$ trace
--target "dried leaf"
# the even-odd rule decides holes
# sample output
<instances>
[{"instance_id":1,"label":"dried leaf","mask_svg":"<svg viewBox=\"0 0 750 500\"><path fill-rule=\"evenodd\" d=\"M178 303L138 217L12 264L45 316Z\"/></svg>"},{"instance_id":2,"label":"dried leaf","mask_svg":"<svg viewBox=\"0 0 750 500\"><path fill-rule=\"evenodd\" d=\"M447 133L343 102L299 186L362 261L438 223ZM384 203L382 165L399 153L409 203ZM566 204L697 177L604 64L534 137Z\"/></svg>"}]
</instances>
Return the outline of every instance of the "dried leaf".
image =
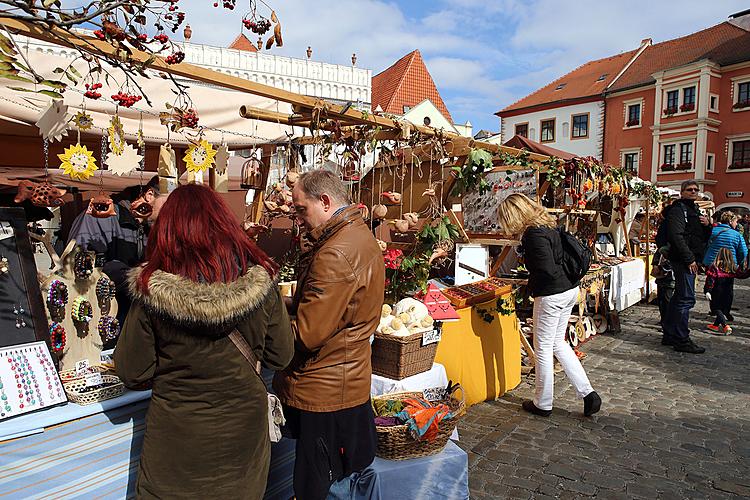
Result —
<instances>
[{"instance_id":1,"label":"dried leaf","mask_svg":"<svg viewBox=\"0 0 750 500\"><path fill-rule=\"evenodd\" d=\"M271 14L271 21L274 23L278 23L278 19L275 13L275 11L272 11Z\"/></svg>"},{"instance_id":2,"label":"dried leaf","mask_svg":"<svg viewBox=\"0 0 750 500\"><path fill-rule=\"evenodd\" d=\"M42 89L44 90L40 90L36 93L42 94L56 99L63 99L63 95L55 91L47 90Z\"/></svg>"},{"instance_id":3,"label":"dried leaf","mask_svg":"<svg viewBox=\"0 0 750 500\"><path fill-rule=\"evenodd\" d=\"M42 80L39 84L58 89L63 89L67 88L67 86L64 82L60 81L50 80Z\"/></svg>"},{"instance_id":4,"label":"dried leaf","mask_svg":"<svg viewBox=\"0 0 750 500\"><path fill-rule=\"evenodd\" d=\"M275 34L272 34L268 39L266 42L265 46L266 50L270 50L273 45L275 41Z\"/></svg>"},{"instance_id":5,"label":"dried leaf","mask_svg":"<svg viewBox=\"0 0 750 500\"><path fill-rule=\"evenodd\" d=\"M0 61L0 69L3 70L11 70L15 69L13 65L11 63Z\"/></svg>"},{"instance_id":6,"label":"dried leaf","mask_svg":"<svg viewBox=\"0 0 750 500\"><path fill-rule=\"evenodd\" d=\"M277 23L274 28L274 36L275 42L278 47L282 47L283 45L283 41L281 31L281 27L280 23Z\"/></svg>"}]
</instances>

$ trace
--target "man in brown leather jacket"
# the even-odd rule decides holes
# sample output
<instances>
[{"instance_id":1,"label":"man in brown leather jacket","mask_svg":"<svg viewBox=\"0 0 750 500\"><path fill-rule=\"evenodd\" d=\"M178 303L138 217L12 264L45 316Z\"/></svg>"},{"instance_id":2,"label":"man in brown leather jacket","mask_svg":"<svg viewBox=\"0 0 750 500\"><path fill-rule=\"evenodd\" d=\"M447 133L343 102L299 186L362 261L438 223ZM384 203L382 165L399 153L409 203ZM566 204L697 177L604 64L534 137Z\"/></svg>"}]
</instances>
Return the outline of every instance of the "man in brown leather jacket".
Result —
<instances>
[{"instance_id":1,"label":"man in brown leather jacket","mask_svg":"<svg viewBox=\"0 0 750 500\"><path fill-rule=\"evenodd\" d=\"M384 265L381 251L357 208L351 205L346 187L334 173L322 169L302 174L293 189L293 200L298 220L305 227L310 245L301 257L301 272L296 293L289 310L294 315L295 355L289 367L276 375L273 386L285 407L287 433L297 440L294 482L295 495L300 500L326 498L331 484L366 468L375 457L376 437L370 400L371 368L370 337L377 327L384 296Z\"/></svg>"}]
</instances>

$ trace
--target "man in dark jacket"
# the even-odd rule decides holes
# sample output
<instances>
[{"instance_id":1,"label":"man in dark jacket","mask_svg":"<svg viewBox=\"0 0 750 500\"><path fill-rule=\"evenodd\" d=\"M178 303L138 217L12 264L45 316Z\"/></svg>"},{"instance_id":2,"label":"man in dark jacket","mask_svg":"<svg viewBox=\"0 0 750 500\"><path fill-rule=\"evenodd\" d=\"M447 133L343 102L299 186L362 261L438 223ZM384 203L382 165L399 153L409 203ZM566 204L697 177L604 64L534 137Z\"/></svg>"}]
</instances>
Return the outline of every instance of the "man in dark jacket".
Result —
<instances>
[{"instance_id":1,"label":"man in dark jacket","mask_svg":"<svg viewBox=\"0 0 750 500\"><path fill-rule=\"evenodd\" d=\"M294 315L295 355L288 368L276 374L273 385L285 408L287 433L297 440L293 484L297 500L326 499L332 484L366 469L374 459L377 438L370 398L371 372L371 349L369 340L378 325L383 302L385 273L382 252L356 206L350 204L347 188L334 173L322 169L301 174L292 192L297 218L305 228L311 245L300 258L301 273L290 311Z\"/></svg>"},{"instance_id":2,"label":"man in dark jacket","mask_svg":"<svg viewBox=\"0 0 750 500\"><path fill-rule=\"evenodd\" d=\"M695 279L699 270L698 263L702 261L712 228L708 217L701 215L695 202L699 196L699 185L693 180L687 180L681 184L681 199L675 202L665 217L670 248L669 259L672 265L675 284L675 291L669 305L668 315L661 344L673 346L675 351L697 354L705 352L705 348L697 346L689 337L689 313L695 304Z\"/></svg>"}]
</instances>

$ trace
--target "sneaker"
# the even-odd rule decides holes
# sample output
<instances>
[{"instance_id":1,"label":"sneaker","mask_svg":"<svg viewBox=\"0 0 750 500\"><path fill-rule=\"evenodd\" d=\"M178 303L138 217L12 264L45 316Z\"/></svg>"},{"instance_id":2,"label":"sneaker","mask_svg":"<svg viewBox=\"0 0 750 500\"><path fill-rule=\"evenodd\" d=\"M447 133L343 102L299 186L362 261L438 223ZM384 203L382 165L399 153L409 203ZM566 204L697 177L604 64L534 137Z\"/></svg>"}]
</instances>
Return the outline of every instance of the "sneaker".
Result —
<instances>
[{"instance_id":1,"label":"sneaker","mask_svg":"<svg viewBox=\"0 0 750 500\"><path fill-rule=\"evenodd\" d=\"M727 320L731 322L735 321L734 320L734 318L732 314L727 314L726 317Z\"/></svg>"},{"instance_id":2,"label":"sneaker","mask_svg":"<svg viewBox=\"0 0 750 500\"><path fill-rule=\"evenodd\" d=\"M590 416L596 413L600 410L602 401L600 397L596 391L593 391L584 397L584 416Z\"/></svg>"},{"instance_id":3,"label":"sneaker","mask_svg":"<svg viewBox=\"0 0 750 500\"><path fill-rule=\"evenodd\" d=\"M661 344L665 346L673 346L675 345L675 341L669 338L665 337L663 337L661 341Z\"/></svg>"},{"instance_id":4,"label":"sneaker","mask_svg":"<svg viewBox=\"0 0 750 500\"><path fill-rule=\"evenodd\" d=\"M689 340L687 343L674 345L674 350L678 352L682 352L694 354L700 354L705 352L705 348L701 347L697 345L693 342Z\"/></svg>"},{"instance_id":5,"label":"sneaker","mask_svg":"<svg viewBox=\"0 0 750 500\"><path fill-rule=\"evenodd\" d=\"M722 330L722 333L725 335L731 335L733 331L732 327L728 325L725 325Z\"/></svg>"},{"instance_id":6,"label":"sneaker","mask_svg":"<svg viewBox=\"0 0 750 500\"><path fill-rule=\"evenodd\" d=\"M536 407L532 400L527 400L522 403L522 408L526 411L533 414L544 417L549 417L553 410L546 410L540 409Z\"/></svg>"},{"instance_id":7,"label":"sneaker","mask_svg":"<svg viewBox=\"0 0 750 500\"><path fill-rule=\"evenodd\" d=\"M718 325L713 324L709 324L708 323L707 328L711 333L716 334L720 333L721 327Z\"/></svg>"},{"instance_id":8,"label":"sneaker","mask_svg":"<svg viewBox=\"0 0 750 500\"><path fill-rule=\"evenodd\" d=\"M706 292L705 294L706 298L709 302L712 300L712 297L710 292Z\"/></svg>"}]
</instances>

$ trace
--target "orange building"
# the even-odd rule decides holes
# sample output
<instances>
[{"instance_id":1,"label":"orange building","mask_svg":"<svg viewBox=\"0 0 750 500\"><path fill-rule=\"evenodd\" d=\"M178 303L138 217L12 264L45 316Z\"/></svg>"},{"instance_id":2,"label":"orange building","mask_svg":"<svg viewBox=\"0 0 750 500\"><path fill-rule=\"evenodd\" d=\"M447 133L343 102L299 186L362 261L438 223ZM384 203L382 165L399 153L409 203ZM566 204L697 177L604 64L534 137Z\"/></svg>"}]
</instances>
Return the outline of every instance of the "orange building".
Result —
<instances>
[{"instance_id":1,"label":"orange building","mask_svg":"<svg viewBox=\"0 0 750 500\"><path fill-rule=\"evenodd\" d=\"M750 10L731 17L729 21L681 38L647 46L620 77L605 93L605 125L604 162L624 165L643 178L662 186L677 187L684 179L695 179L714 200L718 208L738 207L750 210Z\"/></svg>"}]
</instances>

